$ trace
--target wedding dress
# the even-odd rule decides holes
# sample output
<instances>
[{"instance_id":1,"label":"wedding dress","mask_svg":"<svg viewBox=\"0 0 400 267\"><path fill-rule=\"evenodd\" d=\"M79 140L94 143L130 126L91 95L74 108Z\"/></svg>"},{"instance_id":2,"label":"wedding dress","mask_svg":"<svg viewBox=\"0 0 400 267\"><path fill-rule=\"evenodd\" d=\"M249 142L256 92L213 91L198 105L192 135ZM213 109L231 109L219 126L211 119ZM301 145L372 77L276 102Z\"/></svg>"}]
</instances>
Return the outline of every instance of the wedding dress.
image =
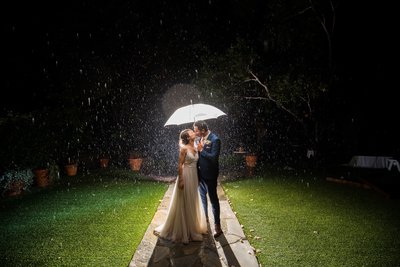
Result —
<instances>
[{"instance_id":1,"label":"wedding dress","mask_svg":"<svg viewBox=\"0 0 400 267\"><path fill-rule=\"evenodd\" d=\"M155 234L163 238L176 242L188 243L191 241L202 241L203 239L202 234L207 234L207 225L204 211L201 207L200 195L198 191L198 186L197 163L199 157L197 153L193 155L189 150L186 155L183 167L184 187L183 189L179 189L178 184L178 179L176 180L171 199L165 223L159 226L154 230Z\"/></svg>"}]
</instances>

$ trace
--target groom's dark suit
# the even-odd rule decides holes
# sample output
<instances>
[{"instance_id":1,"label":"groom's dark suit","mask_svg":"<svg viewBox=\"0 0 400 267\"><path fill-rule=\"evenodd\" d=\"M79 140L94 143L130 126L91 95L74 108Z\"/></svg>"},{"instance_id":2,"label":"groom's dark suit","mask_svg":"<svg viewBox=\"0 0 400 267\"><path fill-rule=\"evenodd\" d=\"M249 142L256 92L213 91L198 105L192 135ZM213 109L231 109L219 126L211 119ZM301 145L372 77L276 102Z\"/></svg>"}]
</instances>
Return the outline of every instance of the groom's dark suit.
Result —
<instances>
[{"instance_id":1,"label":"groom's dark suit","mask_svg":"<svg viewBox=\"0 0 400 267\"><path fill-rule=\"evenodd\" d=\"M217 193L217 180L219 173L219 153L220 155L221 142L217 135L216 135L211 132L210 133L207 138L204 142L203 150L199 154L199 158L197 166L198 167L199 185L199 189L201 197L204 210L208 219L207 200L207 192L208 192L212 207L213 214L214 218L214 222L216 225L220 225L220 208L219 201Z\"/></svg>"}]
</instances>

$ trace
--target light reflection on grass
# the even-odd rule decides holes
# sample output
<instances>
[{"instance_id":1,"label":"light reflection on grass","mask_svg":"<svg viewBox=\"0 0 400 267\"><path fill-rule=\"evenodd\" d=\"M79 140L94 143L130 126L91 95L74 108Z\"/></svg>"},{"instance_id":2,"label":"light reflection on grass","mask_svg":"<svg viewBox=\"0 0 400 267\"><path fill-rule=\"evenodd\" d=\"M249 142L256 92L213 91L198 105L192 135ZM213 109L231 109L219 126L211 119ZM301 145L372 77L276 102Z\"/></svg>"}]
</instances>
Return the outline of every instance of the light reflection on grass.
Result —
<instances>
[{"instance_id":1,"label":"light reflection on grass","mask_svg":"<svg viewBox=\"0 0 400 267\"><path fill-rule=\"evenodd\" d=\"M142 238L152 218L167 187L165 184L141 180L139 176L127 171L101 171L85 176L65 177L61 184L49 189L39 192L33 192L18 199L3 199L1 203L0 230L1 235L0 248L2 252L1 260L2 266L127 266Z\"/></svg>"},{"instance_id":2,"label":"light reflection on grass","mask_svg":"<svg viewBox=\"0 0 400 267\"><path fill-rule=\"evenodd\" d=\"M252 246L259 250L257 256L262 266L397 266L400 261L400 218L399 199L386 199L370 190L329 183L322 179L292 177L264 176L234 181L224 182L223 186L237 216Z\"/></svg>"}]
</instances>

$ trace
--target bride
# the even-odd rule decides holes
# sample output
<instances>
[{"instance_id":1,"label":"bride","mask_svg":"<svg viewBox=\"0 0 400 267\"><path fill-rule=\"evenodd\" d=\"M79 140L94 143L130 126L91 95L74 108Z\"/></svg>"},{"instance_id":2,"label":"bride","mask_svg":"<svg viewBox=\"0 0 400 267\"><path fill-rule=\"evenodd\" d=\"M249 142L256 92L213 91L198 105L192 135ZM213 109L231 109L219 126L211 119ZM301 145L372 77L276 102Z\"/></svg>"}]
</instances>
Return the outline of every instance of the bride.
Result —
<instances>
[{"instance_id":1,"label":"bride","mask_svg":"<svg viewBox=\"0 0 400 267\"><path fill-rule=\"evenodd\" d=\"M175 183L168 212L165 223L159 226L154 230L154 234L162 238L170 240L179 243L188 243L191 241L203 241L202 234L207 234L207 224L203 209L201 207L200 196L198 190L198 179L197 168L198 154L194 146L194 141L196 137L195 133L190 129L185 129L180 134L180 148L178 170L178 177Z\"/></svg>"}]
</instances>

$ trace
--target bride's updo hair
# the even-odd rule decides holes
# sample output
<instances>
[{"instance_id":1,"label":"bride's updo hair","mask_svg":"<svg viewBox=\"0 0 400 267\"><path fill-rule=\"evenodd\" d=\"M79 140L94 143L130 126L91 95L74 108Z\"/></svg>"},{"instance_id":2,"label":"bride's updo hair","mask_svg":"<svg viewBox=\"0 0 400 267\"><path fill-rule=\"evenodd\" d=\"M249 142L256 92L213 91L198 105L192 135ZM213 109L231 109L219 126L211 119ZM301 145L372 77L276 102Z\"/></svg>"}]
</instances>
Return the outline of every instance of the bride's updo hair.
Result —
<instances>
[{"instance_id":1,"label":"bride's updo hair","mask_svg":"<svg viewBox=\"0 0 400 267\"><path fill-rule=\"evenodd\" d=\"M189 131L192 129L186 129L182 131L181 131L180 135L180 139L179 142L180 146L183 146L188 144L190 140Z\"/></svg>"}]
</instances>

